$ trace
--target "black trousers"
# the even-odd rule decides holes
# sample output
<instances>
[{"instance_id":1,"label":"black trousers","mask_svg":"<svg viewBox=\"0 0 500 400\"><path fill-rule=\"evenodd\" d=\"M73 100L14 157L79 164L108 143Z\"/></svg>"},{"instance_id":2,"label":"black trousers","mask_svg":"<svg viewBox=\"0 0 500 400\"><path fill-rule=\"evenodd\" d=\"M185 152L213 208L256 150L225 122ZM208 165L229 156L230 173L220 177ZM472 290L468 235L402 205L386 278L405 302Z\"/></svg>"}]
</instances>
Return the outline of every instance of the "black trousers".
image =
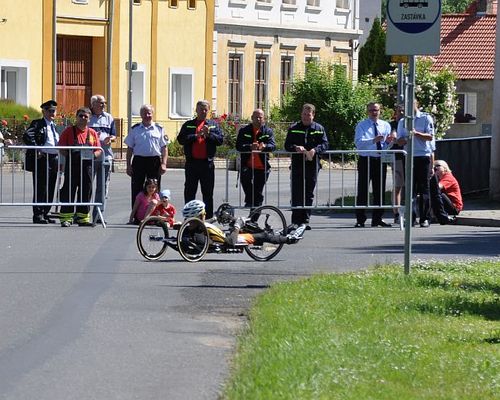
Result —
<instances>
[{"instance_id":1,"label":"black trousers","mask_svg":"<svg viewBox=\"0 0 500 400\"><path fill-rule=\"evenodd\" d=\"M53 201L58 169L58 154L44 154L36 160L36 169L32 172L33 192L33 203L50 203ZM51 206L39 206L35 205L33 208L33 218L45 218L50 211Z\"/></svg>"},{"instance_id":2,"label":"black trousers","mask_svg":"<svg viewBox=\"0 0 500 400\"><path fill-rule=\"evenodd\" d=\"M244 200L245 204L245 207L257 207L262 205L264 200L263 191L265 185L269 176L270 171L268 169L264 170L258 169L254 169L247 167L242 167L240 174L240 180L245 196Z\"/></svg>"},{"instance_id":3,"label":"black trousers","mask_svg":"<svg viewBox=\"0 0 500 400\"><path fill-rule=\"evenodd\" d=\"M161 160L160 156L147 157L134 155L132 162L132 170L133 170L131 182L131 207L133 207L137 194L143 190L146 179L156 179L158 184L158 192L160 189L161 185L161 175L160 170L161 164Z\"/></svg>"},{"instance_id":4,"label":"black trousers","mask_svg":"<svg viewBox=\"0 0 500 400\"><path fill-rule=\"evenodd\" d=\"M413 158L413 213L412 221L415 222L417 215L417 206L418 208L419 222L430 221L430 189L429 185L430 173L430 166L431 162L430 157L424 156L419 156Z\"/></svg>"},{"instance_id":5,"label":"black trousers","mask_svg":"<svg viewBox=\"0 0 500 400\"><path fill-rule=\"evenodd\" d=\"M441 191L439 187L438 180L435 174L430 179L429 183L430 187L430 198L432 210L436 218L440 224L445 224L449 223L449 215L458 215L459 211L455 207L447 195Z\"/></svg>"},{"instance_id":6,"label":"black trousers","mask_svg":"<svg viewBox=\"0 0 500 400\"><path fill-rule=\"evenodd\" d=\"M86 203L90 202L92 195L92 188L93 168L91 160L85 160L80 163L80 157L75 157L74 155L70 158L71 162L66 162L65 171L65 178L63 186L60 190L59 195L61 203L70 202ZM61 214L66 214L75 212L79 214L89 214L90 206L80 206L61 206L60 211Z\"/></svg>"},{"instance_id":7,"label":"black trousers","mask_svg":"<svg viewBox=\"0 0 500 400\"><path fill-rule=\"evenodd\" d=\"M370 157L360 156L357 165L358 178L357 191L357 201L356 205L361 206L367 206L369 203L369 183L371 182L373 197L373 205L383 205L385 193L387 166L382 162L380 157ZM372 223L377 223L381 221L383 216L384 210L382 209L372 209ZM366 220L365 209L356 209L356 218L358 223L364 223Z\"/></svg>"},{"instance_id":8,"label":"black trousers","mask_svg":"<svg viewBox=\"0 0 500 400\"><path fill-rule=\"evenodd\" d=\"M316 161L310 162L301 161L292 161L291 170L291 193L292 207L303 206L311 206L313 203L314 195L314 191L317 182L318 168ZM291 220L292 224L299 224L309 223L311 213L311 209L293 209Z\"/></svg>"},{"instance_id":9,"label":"black trousers","mask_svg":"<svg viewBox=\"0 0 500 400\"><path fill-rule=\"evenodd\" d=\"M201 187L202 197L205 204L206 218L213 218L213 193L215 181L215 176L214 163L207 160L186 160L185 167L185 178L184 197L185 203L195 199L199 183Z\"/></svg>"}]
</instances>

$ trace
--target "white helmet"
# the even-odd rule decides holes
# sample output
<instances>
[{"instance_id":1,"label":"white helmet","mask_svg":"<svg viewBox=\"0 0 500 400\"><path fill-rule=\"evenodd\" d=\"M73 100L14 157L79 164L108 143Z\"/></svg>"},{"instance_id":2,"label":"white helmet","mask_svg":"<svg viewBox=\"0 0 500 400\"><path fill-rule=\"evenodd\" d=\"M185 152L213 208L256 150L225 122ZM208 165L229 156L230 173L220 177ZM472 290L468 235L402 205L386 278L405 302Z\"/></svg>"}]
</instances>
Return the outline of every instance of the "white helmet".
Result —
<instances>
[{"instance_id":1,"label":"white helmet","mask_svg":"<svg viewBox=\"0 0 500 400\"><path fill-rule=\"evenodd\" d=\"M182 211L184 219L185 218L198 217L203 213L205 212L205 204L203 201L199 200L192 200L185 204Z\"/></svg>"}]
</instances>

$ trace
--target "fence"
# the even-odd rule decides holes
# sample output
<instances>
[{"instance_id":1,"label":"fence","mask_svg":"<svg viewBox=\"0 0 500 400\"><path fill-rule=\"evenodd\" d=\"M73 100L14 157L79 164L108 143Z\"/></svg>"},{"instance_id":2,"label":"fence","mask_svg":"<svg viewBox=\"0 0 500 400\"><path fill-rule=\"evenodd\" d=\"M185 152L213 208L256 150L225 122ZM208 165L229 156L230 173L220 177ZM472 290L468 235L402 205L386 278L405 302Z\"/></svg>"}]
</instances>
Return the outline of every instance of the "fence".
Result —
<instances>
[{"instance_id":1,"label":"fence","mask_svg":"<svg viewBox=\"0 0 500 400\"><path fill-rule=\"evenodd\" d=\"M386 182L386 193L380 193L380 198L375 199L371 195L366 205L362 205L357 196L358 178L357 166L358 152L354 150L340 151L327 151L322 157L321 163L322 167L318 172L318 180L314 190L314 199L312 205L291 206L291 190L290 157L297 154L284 151L277 151L269 155L264 152L265 160L270 162L271 168L268 180L263 190L263 204L272 204L283 209L343 210L370 209L392 209L405 206L396 204L394 197L395 187L395 154L407 154L402 150L365 151L361 152L380 155L383 163L388 166ZM225 201L229 202L237 208L245 208L244 194L239 183L239 178L245 166L241 166L241 155L246 153L232 152L236 160L237 175L235 185L239 190L235 193L231 189L233 177L230 172L229 164L229 157L226 163ZM383 169L379 169L379 182L383 181ZM368 163L366 172L370 177L370 164ZM302 204L306 204L305 194L303 190ZM368 180L366 189L369 194L370 184ZM305 172L305 157L302 164ZM252 205L256 197L252 195Z\"/></svg>"},{"instance_id":2,"label":"fence","mask_svg":"<svg viewBox=\"0 0 500 400\"><path fill-rule=\"evenodd\" d=\"M489 179L491 152L491 136L482 136L478 137L455 139L444 139L436 142L436 146L435 159L444 159L448 163L459 183L463 194L467 194L482 191L487 191L489 188Z\"/></svg>"},{"instance_id":3,"label":"fence","mask_svg":"<svg viewBox=\"0 0 500 400\"><path fill-rule=\"evenodd\" d=\"M85 190L81 190L90 181L90 186L95 183L93 178L97 172L97 168L101 169L101 184L104 189L104 173L105 163L102 148L85 146L23 146L13 145L8 147L9 158L5 161L5 154L0 160L0 206L34 206L38 207L89 206L97 206L97 213L102 224L105 227L101 209L105 201L103 190L101 199L86 198ZM100 156L96 159L93 155L94 150L101 150ZM58 154L51 155L43 151L56 150ZM40 183L44 185L43 190L39 190ZM78 186L78 195L76 195L76 186ZM69 200L62 201L61 197ZM43 198L38 195L44 193ZM29 172L26 168L34 170ZM64 170L67 174L61 174ZM66 185L62 184L66 181Z\"/></svg>"}]
</instances>

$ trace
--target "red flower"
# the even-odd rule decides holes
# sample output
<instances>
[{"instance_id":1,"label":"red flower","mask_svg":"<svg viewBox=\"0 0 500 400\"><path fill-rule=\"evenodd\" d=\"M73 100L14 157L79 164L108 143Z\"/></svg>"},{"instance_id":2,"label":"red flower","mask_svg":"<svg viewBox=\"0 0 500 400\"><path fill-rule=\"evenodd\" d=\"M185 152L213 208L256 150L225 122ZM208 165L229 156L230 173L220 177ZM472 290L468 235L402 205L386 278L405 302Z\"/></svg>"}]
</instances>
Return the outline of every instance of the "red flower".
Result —
<instances>
[{"instance_id":1,"label":"red flower","mask_svg":"<svg viewBox=\"0 0 500 400\"><path fill-rule=\"evenodd\" d=\"M220 119L222 120L226 120L228 116L226 113L222 115L221 115Z\"/></svg>"},{"instance_id":2,"label":"red flower","mask_svg":"<svg viewBox=\"0 0 500 400\"><path fill-rule=\"evenodd\" d=\"M6 120L2 119L1 122L2 126L6 127L8 124L8 122Z\"/></svg>"},{"instance_id":3,"label":"red flower","mask_svg":"<svg viewBox=\"0 0 500 400\"><path fill-rule=\"evenodd\" d=\"M26 115L23 115L24 120L27 121L29 118L29 116L25 114Z\"/></svg>"}]
</instances>

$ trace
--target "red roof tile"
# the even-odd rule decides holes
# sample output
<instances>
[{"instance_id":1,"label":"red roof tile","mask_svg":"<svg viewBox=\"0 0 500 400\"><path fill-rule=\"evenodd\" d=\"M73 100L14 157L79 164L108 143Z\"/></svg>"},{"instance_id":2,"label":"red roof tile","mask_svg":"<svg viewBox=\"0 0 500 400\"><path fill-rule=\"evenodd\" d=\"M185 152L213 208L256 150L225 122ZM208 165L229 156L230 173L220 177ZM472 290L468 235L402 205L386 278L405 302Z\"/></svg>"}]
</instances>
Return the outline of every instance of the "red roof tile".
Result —
<instances>
[{"instance_id":1,"label":"red roof tile","mask_svg":"<svg viewBox=\"0 0 500 400\"><path fill-rule=\"evenodd\" d=\"M459 79L494 79L494 74L496 27L496 15L484 15L479 16L472 14L447 14L442 16L441 23L441 52L439 56L434 56L435 60L433 67L434 70L438 70L446 65L450 65L458 76Z\"/></svg>"}]
</instances>

